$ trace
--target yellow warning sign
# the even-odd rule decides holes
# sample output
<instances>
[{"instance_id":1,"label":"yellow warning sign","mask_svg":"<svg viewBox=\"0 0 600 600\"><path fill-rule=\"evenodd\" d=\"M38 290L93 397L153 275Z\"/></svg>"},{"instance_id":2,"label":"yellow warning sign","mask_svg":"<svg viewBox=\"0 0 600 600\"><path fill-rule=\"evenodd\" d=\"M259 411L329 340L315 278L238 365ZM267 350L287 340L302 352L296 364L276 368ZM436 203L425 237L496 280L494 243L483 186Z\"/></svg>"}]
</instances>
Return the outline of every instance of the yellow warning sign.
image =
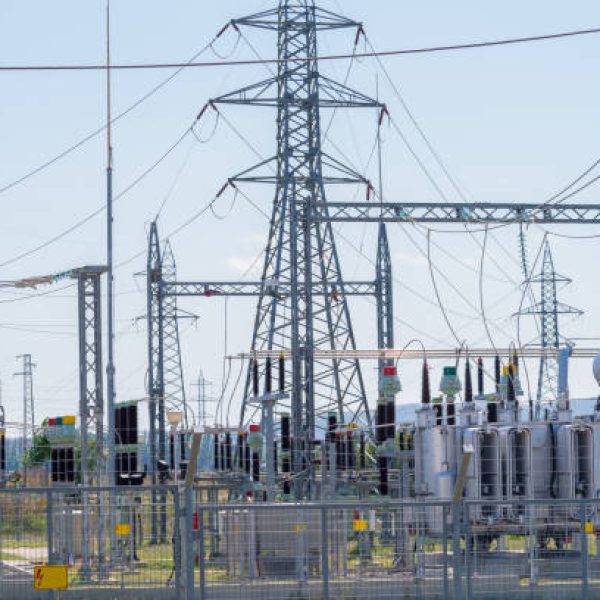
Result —
<instances>
[{"instance_id":1,"label":"yellow warning sign","mask_svg":"<svg viewBox=\"0 0 600 600\"><path fill-rule=\"evenodd\" d=\"M587 521L585 525L585 532L588 534L593 534L594 532L594 523L590 521Z\"/></svg>"},{"instance_id":2,"label":"yellow warning sign","mask_svg":"<svg viewBox=\"0 0 600 600\"><path fill-rule=\"evenodd\" d=\"M34 589L41 590L63 590L68 588L68 566L62 566L54 565L52 566L38 566L34 568Z\"/></svg>"},{"instance_id":3,"label":"yellow warning sign","mask_svg":"<svg viewBox=\"0 0 600 600\"><path fill-rule=\"evenodd\" d=\"M296 523L298 524L294 524L294 530L296 533L300 533L306 531L307 531L307 525L305 524L300 524Z\"/></svg>"},{"instance_id":4,"label":"yellow warning sign","mask_svg":"<svg viewBox=\"0 0 600 600\"><path fill-rule=\"evenodd\" d=\"M120 524L116 524L115 529L115 534L118 536L128 536L130 533L130 525L127 523L122 523Z\"/></svg>"},{"instance_id":5,"label":"yellow warning sign","mask_svg":"<svg viewBox=\"0 0 600 600\"><path fill-rule=\"evenodd\" d=\"M353 520L353 531L368 531L368 521L364 519L357 519Z\"/></svg>"}]
</instances>

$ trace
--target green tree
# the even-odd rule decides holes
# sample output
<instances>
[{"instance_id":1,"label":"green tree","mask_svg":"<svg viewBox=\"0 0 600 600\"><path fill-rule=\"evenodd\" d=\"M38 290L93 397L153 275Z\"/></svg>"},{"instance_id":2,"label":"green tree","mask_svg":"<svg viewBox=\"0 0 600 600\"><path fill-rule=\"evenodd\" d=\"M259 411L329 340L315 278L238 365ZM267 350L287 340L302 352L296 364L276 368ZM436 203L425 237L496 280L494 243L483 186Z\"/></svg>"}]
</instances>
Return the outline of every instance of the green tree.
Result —
<instances>
[{"instance_id":1,"label":"green tree","mask_svg":"<svg viewBox=\"0 0 600 600\"><path fill-rule=\"evenodd\" d=\"M51 458L51 448L48 439L44 433L37 434L34 434L32 446L28 451L27 449L24 459L24 464L29 467L38 467L42 465Z\"/></svg>"}]
</instances>

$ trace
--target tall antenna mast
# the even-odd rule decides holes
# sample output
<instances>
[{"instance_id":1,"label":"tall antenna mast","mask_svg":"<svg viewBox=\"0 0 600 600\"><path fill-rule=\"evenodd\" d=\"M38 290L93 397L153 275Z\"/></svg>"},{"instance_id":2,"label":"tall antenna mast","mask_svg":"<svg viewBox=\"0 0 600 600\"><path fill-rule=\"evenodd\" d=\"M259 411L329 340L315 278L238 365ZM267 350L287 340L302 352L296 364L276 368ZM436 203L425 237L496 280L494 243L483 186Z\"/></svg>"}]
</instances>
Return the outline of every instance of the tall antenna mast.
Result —
<instances>
[{"instance_id":1,"label":"tall antenna mast","mask_svg":"<svg viewBox=\"0 0 600 600\"><path fill-rule=\"evenodd\" d=\"M116 485L115 452L114 439L115 421L115 389L114 378L115 374L114 361L114 300L113 277L113 234L112 139L111 83L110 54L110 0L106 0L106 94L107 132L106 140L107 212L107 336L107 364L106 368L107 392L108 459L106 471L108 476L108 484L112 486ZM110 510L110 551L111 561L116 555L115 522L115 510ZM109 493L109 507L115 507L113 487ZM99 535L101 540L104 540L104 522L101 518ZM100 493L100 500L101 510L105 498ZM100 569L105 568L101 560ZM102 431L97 434L102 436Z\"/></svg>"},{"instance_id":2,"label":"tall antenna mast","mask_svg":"<svg viewBox=\"0 0 600 600\"><path fill-rule=\"evenodd\" d=\"M112 435L114 428L114 408L115 396L114 373L114 300L113 277L113 214L112 167L111 84L110 53L110 0L107 0L106 7L106 87L107 134L106 138L107 160L106 174L107 178L107 325L108 329L107 360L107 401L108 423L108 464L109 484L113 486L115 482L114 463L114 441Z\"/></svg>"}]
</instances>

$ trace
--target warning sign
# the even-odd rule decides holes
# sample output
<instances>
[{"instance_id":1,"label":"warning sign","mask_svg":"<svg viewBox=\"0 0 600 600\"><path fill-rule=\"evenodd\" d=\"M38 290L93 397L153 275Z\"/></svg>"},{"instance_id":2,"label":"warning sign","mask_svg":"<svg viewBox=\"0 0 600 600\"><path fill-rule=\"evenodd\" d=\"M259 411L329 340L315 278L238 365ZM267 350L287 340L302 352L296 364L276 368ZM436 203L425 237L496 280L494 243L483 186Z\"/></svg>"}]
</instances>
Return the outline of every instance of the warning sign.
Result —
<instances>
[{"instance_id":1,"label":"warning sign","mask_svg":"<svg viewBox=\"0 0 600 600\"><path fill-rule=\"evenodd\" d=\"M38 566L34 568L34 589L41 590L63 590L68 588L68 566L62 566L54 565L52 566Z\"/></svg>"},{"instance_id":2,"label":"warning sign","mask_svg":"<svg viewBox=\"0 0 600 600\"><path fill-rule=\"evenodd\" d=\"M130 535L130 530L131 532L130 525L127 523L122 523L120 524L116 524L115 529L115 534L118 536L126 536Z\"/></svg>"},{"instance_id":3,"label":"warning sign","mask_svg":"<svg viewBox=\"0 0 600 600\"><path fill-rule=\"evenodd\" d=\"M353 531L358 532L368 531L368 521L364 519L354 519L353 522Z\"/></svg>"}]
</instances>

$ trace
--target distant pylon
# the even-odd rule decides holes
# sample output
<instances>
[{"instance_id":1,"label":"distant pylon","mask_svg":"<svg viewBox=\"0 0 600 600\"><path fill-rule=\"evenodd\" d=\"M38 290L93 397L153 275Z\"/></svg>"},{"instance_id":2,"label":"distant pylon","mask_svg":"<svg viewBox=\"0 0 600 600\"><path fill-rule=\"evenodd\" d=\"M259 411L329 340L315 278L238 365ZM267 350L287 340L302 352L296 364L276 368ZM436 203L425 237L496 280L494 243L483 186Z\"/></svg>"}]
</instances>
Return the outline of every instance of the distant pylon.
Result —
<instances>
[{"instance_id":1,"label":"distant pylon","mask_svg":"<svg viewBox=\"0 0 600 600\"><path fill-rule=\"evenodd\" d=\"M178 311L177 297L172 295L163 295L163 317L164 321L163 334L163 346L164 358L163 362L164 374L164 389L166 410L179 411L183 413L183 427L188 430L188 414L183 372L180 343L179 320L181 316ZM162 276L164 282L175 282L177 278L176 262L170 242L167 240L164 245L162 255Z\"/></svg>"},{"instance_id":2,"label":"distant pylon","mask_svg":"<svg viewBox=\"0 0 600 600\"><path fill-rule=\"evenodd\" d=\"M31 447L35 421L33 387L33 369L36 365L32 363L32 358L31 354L23 354L16 357L22 361L22 371L15 373L14 376L21 376L23 379L23 416L21 449L23 458L25 457L25 452Z\"/></svg>"},{"instance_id":3,"label":"distant pylon","mask_svg":"<svg viewBox=\"0 0 600 600\"><path fill-rule=\"evenodd\" d=\"M543 350L539 365L536 404L537 412L542 405L556 406L558 398L558 362L556 352L548 353L547 350L558 350L561 343L558 316L564 314L582 315L582 311L558 301L557 294L557 283L571 283L571 279L556 273L549 243L545 241L541 271L529 279L529 283L540 283L540 301L520 312L521 315L540 315L541 327L539 343Z\"/></svg>"},{"instance_id":4,"label":"distant pylon","mask_svg":"<svg viewBox=\"0 0 600 600\"><path fill-rule=\"evenodd\" d=\"M148 242L147 267L147 309L148 361L149 426L150 442L150 474L153 484L158 483L157 460L166 460L166 410L177 411L183 413L184 425L187 429L187 406L184 388L179 336L177 303L175 298L164 293L164 281L176 281L176 267L173 252L168 241L161 249L157 223L152 221ZM151 543L166 539L166 511L161 502L160 515L160 531L157 530L156 510L152 512L151 529Z\"/></svg>"}]
</instances>

